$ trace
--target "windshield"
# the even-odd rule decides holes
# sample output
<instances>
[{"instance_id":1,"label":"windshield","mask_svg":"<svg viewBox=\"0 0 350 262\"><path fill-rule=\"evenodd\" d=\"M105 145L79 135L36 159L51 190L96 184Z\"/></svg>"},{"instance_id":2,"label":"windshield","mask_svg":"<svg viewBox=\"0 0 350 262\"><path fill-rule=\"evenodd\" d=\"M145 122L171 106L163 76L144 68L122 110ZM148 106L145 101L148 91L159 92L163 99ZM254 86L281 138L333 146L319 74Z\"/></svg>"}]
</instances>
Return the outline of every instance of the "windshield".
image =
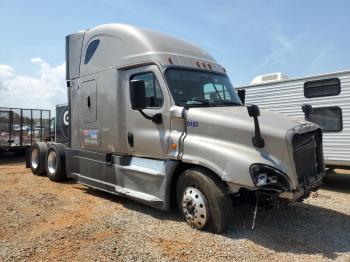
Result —
<instances>
[{"instance_id":1,"label":"windshield","mask_svg":"<svg viewBox=\"0 0 350 262\"><path fill-rule=\"evenodd\" d=\"M217 73L194 70L174 68L168 68L165 73L167 82L176 104L183 106L223 106L242 105L242 104L229 79L226 75L217 74Z\"/></svg>"}]
</instances>

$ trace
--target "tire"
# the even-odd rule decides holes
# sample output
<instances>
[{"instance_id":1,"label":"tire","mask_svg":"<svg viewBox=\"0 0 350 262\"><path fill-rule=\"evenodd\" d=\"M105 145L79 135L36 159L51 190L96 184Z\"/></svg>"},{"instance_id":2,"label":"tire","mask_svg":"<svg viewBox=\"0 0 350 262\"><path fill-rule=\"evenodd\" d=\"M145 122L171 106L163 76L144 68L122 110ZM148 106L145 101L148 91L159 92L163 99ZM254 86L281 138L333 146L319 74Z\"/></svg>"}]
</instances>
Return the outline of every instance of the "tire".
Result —
<instances>
[{"instance_id":1,"label":"tire","mask_svg":"<svg viewBox=\"0 0 350 262\"><path fill-rule=\"evenodd\" d=\"M45 165L47 176L48 176L50 180L57 182L67 179L66 173L65 154L65 149L64 145L56 143L51 143L48 147L46 154L46 158Z\"/></svg>"},{"instance_id":2,"label":"tire","mask_svg":"<svg viewBox=\"0 0 350 262\"><path fill-rule=\"evenodd\" d=\"M38 175L45 175L46 173L45 164L45 160L47 149L47 144L44 142L36 142L31 146L30 151L30 157L29 161L31 170L33 174Z\"/></svg>"},{"instance_id":3,"label":"tire","mask_svg":"<svg viewBox=\"0 0 350 262\"><path fill-rule=\"evenodd\" d=\"M227 229L233 216L233 210L232 201L229 193L222 181L211 172L203 168L193 168L183 172L178 179L176 191L178 207L182 215L190 226L200 230L204 229L217 234L221 233Z\"/></svg>"}]
</instances>

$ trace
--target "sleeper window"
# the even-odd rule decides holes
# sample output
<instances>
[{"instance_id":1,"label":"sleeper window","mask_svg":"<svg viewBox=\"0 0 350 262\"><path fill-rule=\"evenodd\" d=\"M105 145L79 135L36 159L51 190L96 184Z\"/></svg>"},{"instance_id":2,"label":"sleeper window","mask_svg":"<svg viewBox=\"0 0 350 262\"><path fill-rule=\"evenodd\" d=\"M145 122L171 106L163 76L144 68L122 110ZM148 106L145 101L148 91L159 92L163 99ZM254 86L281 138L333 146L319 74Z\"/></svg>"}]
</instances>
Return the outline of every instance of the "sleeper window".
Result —
<instances>
[{"instance_id":1,"label":"sleeper window","mask_svg":"<svg viewBox=\"0 0 350 262\"><path fill-rule=\"evenodd\" d=\"M94 40L89 44L85 54L85 57L84 64L86 64L90 61L94 54L100 42L100 41L101 40L98 39Z\"/></svg>"},{"instance_id":2,"label":"sleeper window","mask_svg":"<svg viewBox=\"0 0 350 262\"><path fill-rule=\"evenodd\" d=\"M304 96L307 98L313 98L318 97L331 96L338 95L341 91L340 80L337 78L333 78L329 79L326 79L313 81L309 81L304 83Z\"/></svg>"},{"instance_id":3,"label":"sleeper window","mask_svg":"<svg viewBox=\"0 0 350 262\"><path fill-rule=\"evenodd\" d=\"M146 107L149 108L158 108L162 107L163 103L163 95L159 84L154 74L150 72L146 73L144 73L135 75L131 77L130 81L133 80L143 80L145 83L146 103Z\"/></svg>"},{"instance_id":4,"label":"sleeper window","mask_svg":"<svg viewBox=\"0 0 350 262\"><path fill-rule=\"evenodd\" d=\"M308 116L306 120L317 124L321 127L323 131L328 132L338 132L342 130L342 111L340 107L334 106L336 107L328 107L312 108L312 112L308 114Z\"/></svg>"}]
</instances>

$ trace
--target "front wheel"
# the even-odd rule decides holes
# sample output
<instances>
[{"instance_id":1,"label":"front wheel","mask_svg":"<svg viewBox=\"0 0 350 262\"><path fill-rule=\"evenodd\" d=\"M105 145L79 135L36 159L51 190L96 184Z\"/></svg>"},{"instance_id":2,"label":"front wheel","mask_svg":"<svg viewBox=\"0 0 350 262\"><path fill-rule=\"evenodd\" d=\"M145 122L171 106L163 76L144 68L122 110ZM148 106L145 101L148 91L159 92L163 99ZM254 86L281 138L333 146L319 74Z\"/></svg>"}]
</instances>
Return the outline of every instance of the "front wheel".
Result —
<instances>
[{"instance_id":1,"label":"front wheel","mask_svg":"<svg viewBox=\"0 0 350 262\"><path fill-rule=\"evenodd\" d=\"M209 171L201 168L195 168L184 171L180 176L177 185L177 200L180 211L189 225L199 230L206 229L214 233L220 233L226 230L230 223L232 218L232 202L228 191L222 181Z\"/></svg>"}]
</instances>

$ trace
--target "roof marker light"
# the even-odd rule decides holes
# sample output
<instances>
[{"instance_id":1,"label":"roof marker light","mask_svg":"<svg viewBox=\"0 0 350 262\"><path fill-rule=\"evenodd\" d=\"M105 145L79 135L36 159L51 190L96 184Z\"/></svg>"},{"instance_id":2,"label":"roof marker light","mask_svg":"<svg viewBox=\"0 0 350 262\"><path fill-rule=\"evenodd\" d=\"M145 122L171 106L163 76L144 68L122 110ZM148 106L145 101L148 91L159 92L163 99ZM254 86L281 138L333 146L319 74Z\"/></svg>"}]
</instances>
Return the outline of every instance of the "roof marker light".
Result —
<instances>
[{"instance_id":1,"label":"roof marker light","mask_svg":"<svg viewBox=\"0 0 350 262\"><path fill-rule=\"evenodd\" d=\"M205 63L203 62L202 61L203 68L207 69L205 68L207 68Z\"/></svg>"},{"instance_id":2,"label":"roof marker light","mask_svg":"<svg viewBox=\"0 0 350 262\"><path fill-rule=\"evenodd\" d=\"M199 67L201 67L199 62L197 60L196 65Z\"/></svg>"},{"instance_id":3,"label":"roof marker light","mask_svg":"<svg viewBox=\"0 0 350 262\"><path fill-rule=\"evenodd\" d=\"M210 70L212 70L212 67L209 63L207 64Z\"/></svg>"},{"instance_id":4,"label":"roof marker light","mask_svg":"<svg viewBox=\"0 0 350 262\"><path fill-rule=\"evenodd\" d=\"M172 60L169 56L168 60L171 65L173 64Z\"/></svg>"}]
</instances>

